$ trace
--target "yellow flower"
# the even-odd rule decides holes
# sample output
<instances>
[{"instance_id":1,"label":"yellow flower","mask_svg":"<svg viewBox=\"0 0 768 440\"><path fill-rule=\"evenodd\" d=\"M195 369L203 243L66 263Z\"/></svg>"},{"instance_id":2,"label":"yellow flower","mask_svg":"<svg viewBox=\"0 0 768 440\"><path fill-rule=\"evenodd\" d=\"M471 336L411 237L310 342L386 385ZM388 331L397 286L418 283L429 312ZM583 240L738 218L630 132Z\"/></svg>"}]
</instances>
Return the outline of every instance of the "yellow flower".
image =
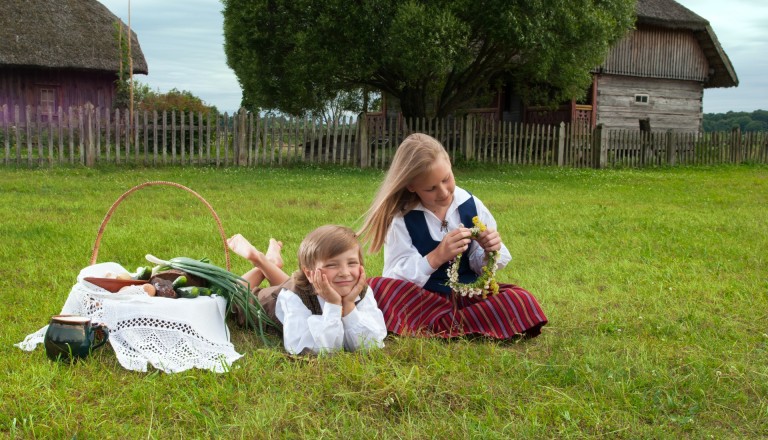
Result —
<instances>
[{"instance_id":1,"label":"yellow flower","mask_svg":"<svg viewBox=\"0 0 768 440\"><path fill-rule=\"evenodd\" d=\"M472 219L473 223L473 225L479 229L479 232L485 232L487 228L485 224L481 221L480 220L478 216L474 216Z\"/></svg>"}]
</instances>

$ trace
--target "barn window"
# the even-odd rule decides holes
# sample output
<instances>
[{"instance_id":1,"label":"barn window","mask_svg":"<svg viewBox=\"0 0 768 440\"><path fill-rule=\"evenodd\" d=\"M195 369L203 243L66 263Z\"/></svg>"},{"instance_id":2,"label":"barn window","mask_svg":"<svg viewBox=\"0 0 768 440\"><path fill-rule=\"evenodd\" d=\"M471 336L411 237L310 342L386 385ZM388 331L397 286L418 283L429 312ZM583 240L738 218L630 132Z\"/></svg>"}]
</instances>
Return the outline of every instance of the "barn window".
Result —
<instances>
[{"instance_id":1,"label":"barn window","mask_svg":"<svg viewBox=\"0 0 768 440\"><path fill-rule=\"evenodd\" d=\"M635 94L635 103L638 104L648 104L649 102L649 95L647 94Z\"/></svg>"},{"instance_id":2,"label":"barn window","mask_svg":"<svg viewBox=\"0 0 768 440\"><path fill-rule=\"evenodd\" d=\"M42 109L43 114L47 114L50 112L54 112L56 107L56 99L55 101L56 94L56 90L52 88L40 88L40 105Z\"/></svg>"}]
</instances>

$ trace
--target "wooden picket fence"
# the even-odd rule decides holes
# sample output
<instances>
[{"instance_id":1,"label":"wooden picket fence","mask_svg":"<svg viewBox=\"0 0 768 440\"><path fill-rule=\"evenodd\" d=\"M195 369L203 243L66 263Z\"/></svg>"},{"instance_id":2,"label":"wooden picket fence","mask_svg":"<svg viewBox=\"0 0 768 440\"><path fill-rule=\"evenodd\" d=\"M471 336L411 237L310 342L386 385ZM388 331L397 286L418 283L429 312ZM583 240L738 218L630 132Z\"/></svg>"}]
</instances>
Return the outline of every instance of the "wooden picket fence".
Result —
<instances>
[{"instance_id":1,"label":"wooden picket fence","mask_svg":"<svg viewBox=\"0 0 768 440\"><path fill-rule=\"evenodd\" d=\"M430 134L442 143L454 161L472 161L497 164L584 167L632 167L734 163L768 163L768 132L742 133L738 131L711 133L648 132L594 128L578 124L543 125L500 122L478 115L439 119L415 118L386 118L379 113L344 118L329 125L312 119L261 116L242 110L234 114L206 114L190 112L135 112L132 119L127 110L94 108L89 106L55 110L27 107L24 119L18 108L3 106L0 110L0 155L4 165L43 166L62 164L93 166L104 164L243 166L277 166L300 162L341 164L349 166L387 168L397 147L413 131Z\"/></svg>"}]
</instances>

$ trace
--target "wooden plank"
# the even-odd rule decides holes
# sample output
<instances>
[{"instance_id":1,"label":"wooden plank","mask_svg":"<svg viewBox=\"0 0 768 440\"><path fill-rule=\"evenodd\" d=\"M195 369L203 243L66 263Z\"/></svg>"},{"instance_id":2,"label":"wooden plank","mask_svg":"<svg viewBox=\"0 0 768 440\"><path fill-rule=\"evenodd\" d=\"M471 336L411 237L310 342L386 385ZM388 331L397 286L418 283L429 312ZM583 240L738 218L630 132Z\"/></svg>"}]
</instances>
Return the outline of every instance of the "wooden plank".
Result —
<instances>
[{"instance_id":1,"label":"wooden plank","mask_svg":"<svg viewBox=\"0 0 768 440\"><path fill-rule=\"evenodd\" d=\"M109 108L105 107L104 110L104 151L106 158L107 163L112 163L112 112L109 111Z\"/></svg>"},{"instance_id":2,"label":"wooden plank","mask_svg":"<svg viewBox=\"0 0 768 440\"><path fill-rule=\"evenodd\" d=\"M28 166L31 166L33 162L32 131L32 120L31 109L32 107L28 105L25 112L25 125L26 139L27 153L27 162Z\"/></svg>"},{"instance_id":3,"label":"wooden plank","mask_svg":"<svg viewBox=\"0 0 768 440\"><path fill-rule=\"evenodd\" d=\"M121 138L120 121L121 123L120 109L115 109L115 115L113 120L114 126L114 132L115 154L115 163L120 165L121 159Z\"/></svg>"},{"instance_id":4,"label":"wooden plank","mask_svg":"<svg viewBox=\"0 0 768 440\"><path fill-rule=\"evenodd\" d=\"M140 116L139 112L134 112L133 116L132 125L133 138L134 144L135 158L134 163L138 163L141 156L140 145L140 126L139 122L140 120Z\"/></svg>"},{"instance_id":5,"label":"wooden plank","mask_svg":"<svg viewBox=\"0 0 768 440\"><path fill-rule=\"evenodd\" d=\"M231 138L233 143L236 136L235 129L236 125L235 120L235 115L238 113L234 112L230 117L225 112L224 132L222 148L223 148L223 166L228 166L229 164L230 140ZM230 122L232 122L232 133L230 137Z\"/></svg>"},{"instance_id":6,"label":"wooden plank","mask_svg":"<svg viewBox=\"0 0 768 440\"><path fill-rule=\"evenodd\" d=\"M36 161L38 165L42 165L45 159L45 154L44 154L42 134L43 130L42 113L42 108L38 105L35 110L34 130L35 134L32 136L35 144L37 144L37 159Z\"/></svg>"},{"instance_id":7,"label":"wooden plank","mask_svg":"<svg viewBox=\"0 0 768 440\"><path fill-rule=\"evenodd\" d=\"M272 166L274 165L274 159L277 138L275 132L275 130L277 123L276 117L272 117L270 121L270 149L269 147L270 153L270 158L269 165ZM326 162L327 160L327 147L326 149Z\"/></svg>"},{"instance_id":8,"label":"wooden plank","mask_svg":"<svg viewBox=\"0 0 768 440\"><path fill-rule=\"evenodd\" d=\"M201 111L198 111L197 118L197 143L198 149L196 158L199 165L204 163L204 126L205 128L203 115Z\"/></svg>"},{"instance_id":9,"label":"wooden plank","mask_svg":"<svg viewBox=\"0 0 768 440\"><path fill-rule=\"evenodd\" d=\"M153 148L152 165L157 166L159 162L159 137L160 133L158 131L158 113L156 109L152 113L152 122L153 144ZM162 134L164 135L164 131Z\"/></svg>"},{"instance_id":10,"label":"wooden plank","mask_svg":"<svg viewBox=\"0 0 768 440\"><path fill-rule=\"evenodd\" d=\"M163 165L167 165L168 155L168 129L167 114L167 110L164 109L162 112L162 122L161 120L162 128L162 133L163 131L161 146L162 146L161 159Z\"/></svg>"},{"instance_id":11,"label":"wooden plank","mask_svg":"<svg viewBox=\"0 0 768 440\"><path fill-rule=\"evenodd\" d=\"M3 134L4 152L4 156L3 161L4 165L8 165L10 162L10 136L9 125L8 120L10 119L10 115L8 113L8 106L5 104L3 104L2 109L3 116L2 120L3 124L1 133Z\"/></svg>"},{"instance_id":12,"label":"wooden plank","mask_svg":"<svg viewBox=\"0 0 768 440\"><path fill-rule=\"evenodd\" d=\"M348 124L346 116L342 116L341 119L340 140L340 144L342 155L342 163L348 165L350 162L350 152L347 146L347 140Z\"/></svg>"},{"instance_id":13,"label":"wooden plank","mask_svg":"<svg viewBox=\"0 0 768 440\"><path fill-rule=\"evenodd\" d=\"M195 146L195 130L194 111L190 110L188 115L189 117L188 135L189 137L189 164L193 164L196 155Z\"/></svg>"},{"instance_id":14,"label":"wooden plank","mask_svg":"<svg viewBox=\"0 0 768 440\"><path fill-rule=\"evenodd\" d=\"M175 165L177 162L177 120L176 111L172 109L171 114L171 163Z\"/></svg>"},{"instance_id":15,"label":"wooden plank","mask_svg":"<svg viewBox=\"0 0 768 440\"><path fill-rule=\"evenodd\" d=\"M211 164L211 142L213 130L212 119L214 117L213 113L209 112L206 117L207 126L206 135L205 146L206 144L205 163L207 164Z\"/></svg>"},{"instance_id":16,"label":"wooden plank","mask_svg":"<svg viewBox=\"0 0 768 440\"><path fill-rule=\"evenodd\" d=\"M47 134L48 154L47 161L49 166L53 164L54 160L54 131L55 127L54 116L54 109L50 106L47 111L48 119L46 124L47 128Z\"/></svg>"},{"instance_id":17,"label":"wooden plank","mask_svg":"<svg viewBox=\"0 0 768 440\"><path fill-rule=\"evenodd\" d=\"M179 129L180 131L180 162L182 165L186 164L186 153L187 145L186 136L187 132L186 121L186 113L182 110L180 113L180 125Z\"/></svg>"},{"instance_id":18,"label":"wooden plank","mask_svg":"<svg viewBox=\"0 0 768 440\"><path fill-rule=\"evenodd\" d=\"M68 132L69 154L69 163L73 165L75 160L74 141L74 125L73 121L75 120L74 115L74 108L69 106L68 113Z\"/></svg>"}]
</instances>

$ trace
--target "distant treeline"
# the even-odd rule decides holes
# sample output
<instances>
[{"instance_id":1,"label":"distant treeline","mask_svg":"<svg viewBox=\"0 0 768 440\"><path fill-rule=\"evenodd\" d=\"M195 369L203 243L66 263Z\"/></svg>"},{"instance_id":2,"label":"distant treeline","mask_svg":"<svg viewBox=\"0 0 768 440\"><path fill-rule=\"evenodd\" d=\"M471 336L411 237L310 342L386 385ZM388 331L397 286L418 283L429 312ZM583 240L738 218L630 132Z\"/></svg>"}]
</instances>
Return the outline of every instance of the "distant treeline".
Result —
<instances>
[{"instance_id":1,"label":"distant treeline","mask_svg":"<svg viewBox=\"0 0 768 440\"><path fill-rule=\"evenodd\" d=\"M706 132L712 132L729 131L739 126L742 132L749 132L768 131L768 111L764 110L757 110L752 112L736 112L730 111L726 113L706 113L703 117L703 130Z\"/></svg>"}]
</instances>

